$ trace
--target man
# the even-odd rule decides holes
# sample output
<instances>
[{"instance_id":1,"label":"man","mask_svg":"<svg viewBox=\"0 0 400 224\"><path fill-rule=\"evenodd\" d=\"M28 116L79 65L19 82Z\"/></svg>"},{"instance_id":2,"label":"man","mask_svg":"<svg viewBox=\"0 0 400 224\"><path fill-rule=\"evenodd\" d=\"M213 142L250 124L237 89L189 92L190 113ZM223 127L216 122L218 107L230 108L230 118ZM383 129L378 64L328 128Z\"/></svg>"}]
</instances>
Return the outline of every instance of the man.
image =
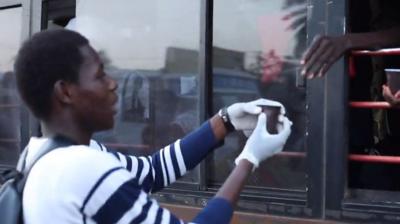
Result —
<instances>
[{"instance_id":1,"label":"man","mask_svg":"<svg viewBox=\"0 0 400 224\"><path fill-rule=\"evenodd\" d=\"M16 59L15 67L18 89L22 98L33 113L42 122L44 137L31 139L27 147L28 152L26 160L28 168L35 156L49 137L61 135L74 141L76 145L56 149L47 154L38 161L32 169L27 180L23 194L24 223L184 223L165 209L161 208L155 200L150 198L149 194L157 191L170 184L194 167L223 140L224 136L232 129L241 130L254 129L243 150L236 160L236 166L227 180L215 196L192 222L199 223L229 223L232 213L232 209L247 178L260 162L281 150L290 133L291 122L285 117L280 116L283 123L280 134L270 135L266 130L266 118L257 105L281 105L277 102L262 99L248 103L237 103L223 110L187 136L167 146L151 156L142 157L126 156L119 153L109 153L105 147L91 140L93 132L112 128L115 110L117 83L103 71L103 65L97 53L89 44L88 40L76 32L63 30L52 30L36 34L22 46Z\"/></svg>"}]
</instances>

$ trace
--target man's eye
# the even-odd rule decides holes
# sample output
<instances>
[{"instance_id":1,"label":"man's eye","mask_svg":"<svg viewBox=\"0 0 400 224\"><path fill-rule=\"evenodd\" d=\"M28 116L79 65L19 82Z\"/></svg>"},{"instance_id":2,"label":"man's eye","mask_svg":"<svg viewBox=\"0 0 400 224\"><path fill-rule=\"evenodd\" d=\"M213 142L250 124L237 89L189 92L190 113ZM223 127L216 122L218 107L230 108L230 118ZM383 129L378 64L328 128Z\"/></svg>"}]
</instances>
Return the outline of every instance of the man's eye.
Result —
<instances>
[{"instance_id":1,"label":"man's eye","mask_svg":"<svg viewBox=\"0 0 400 224\"><path fill-rule=\"evenodd\" d=\"M102 71L100 72L98 72L97 77L98 78L104 78L106 76L104 72Z\"/></svg>"}]
</instances>

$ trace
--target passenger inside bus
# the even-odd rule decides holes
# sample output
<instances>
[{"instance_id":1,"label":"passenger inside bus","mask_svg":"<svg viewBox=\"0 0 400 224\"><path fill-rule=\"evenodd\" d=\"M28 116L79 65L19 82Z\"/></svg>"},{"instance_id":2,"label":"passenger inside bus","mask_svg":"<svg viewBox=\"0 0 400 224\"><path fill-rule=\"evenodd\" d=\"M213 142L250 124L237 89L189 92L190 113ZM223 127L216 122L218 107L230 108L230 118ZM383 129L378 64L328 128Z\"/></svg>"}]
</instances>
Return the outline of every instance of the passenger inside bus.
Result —
<instances>
[{"instance_id":1,"label":"passenger inside bus","mask_svg":"<svg viewBox=\"0 0 400 224\"><path fill-rule=\"evenodd\" d=\"M375 50L385 47L400 47L400 15L398 11L400 7L400 1L386 1L372 0L367 3L355 1L349 1L350 7L350 32L340 36L317 36L304 54L302 60L302 75L310 79L324 76L331 66L346 53L352 50ZM366 154L400 156L400 114L398 110L376 110L370 111L351 108L350 113L350 146L349 153L359 153ZM395 107L399 100L395 98L386 85L385 68L400 68L400 56L371 57L350 57L349 73L351 78L349 96L350 100L373 101L380 101L385 100ZM349 187L388 190L400 190L400 183L398 176L400 172L400 165L368 164L350 164L349 177ZM370 23L366 23L369 19Z\"/></svg>"}]
</instances>

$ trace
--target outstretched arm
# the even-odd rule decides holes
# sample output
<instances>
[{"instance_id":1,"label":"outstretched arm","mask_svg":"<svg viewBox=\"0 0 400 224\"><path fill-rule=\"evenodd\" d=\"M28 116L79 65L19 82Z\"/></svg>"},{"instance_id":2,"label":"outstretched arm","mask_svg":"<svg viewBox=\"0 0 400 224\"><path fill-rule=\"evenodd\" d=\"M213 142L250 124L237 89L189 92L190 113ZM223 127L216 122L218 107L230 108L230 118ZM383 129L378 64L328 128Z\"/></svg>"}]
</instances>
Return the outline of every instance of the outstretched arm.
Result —
<instances>
[{"instance_id":1,"label":"outstretched arm","mask_svg":"<svg viewBox=\"0 0 400 224\"><path fill-rule=\"evenodd\" d=\"M120 220L128 222L167 223L184 223L164 209L159 207L156 201L150 199L139 183L139 179L120 167L116 167L105 173L108 175L102 175L102 184L95 183L96 188L101 188L103 192L109 192L109 195L99 194L94 194L86 200L81 210L82 213L94 220L106 220L111 223ZM285 117L283 119L283 127L279 134L270 135L266 129L266 118L265 114L260 114L257 123L256 127L247 141L245 146L242 152L235 161L236 166L214 198L209 201L207 205L193 220L194 223L216 223L220 224L229 223L233 213L233 207L236 203L240 193L248 177L255 168L257 168L260 162L268 158L281 151L290 133L291 122ZM225 135L222 121L219 118L213 117L210 121L216 140ZM101 201L105 203L94 206L95 201Z\"/></svg>"},{"instance_id":2,"label":"outstretched arm","mask_svg":"<svg viewBox=\"0 0 400 224\"><path fill-rule=\"evenodd\" d=\"M303 55L302 62L303 67L302 74L308 78L320 77L324 75L333 64L345 53L349 50L356 49L373 49L385 47L391 47L400 43L400 27L396 27L389 29L380 31L364 33L350 33L340 36L335 37L329 36L317 36Z\"/></svg>"},{"instance_id":3,"label":"outstretched arm","mask_svg":"<svg viewBox=\"0 0 400 224\"><path fill-rule=\"evenodd\" d=\"M154 192L160 190L176 181L179 177L183 176L187 171L192 169L196 166L212 151L221 144L222 141L229 132L226 127L220 115L214 115L211 119L204 123L197 129L187 135L183 138L163 148L151 156L141 157L128 156L115 152L113 153L123 164L130 172L139 177L139 184L141 184L146 192ZM257 100L245 103L237 103L232 105L227 109L232 125L235 130L252 131L257 123L257 116L261 111L259 105L280 106L282 116L285 112L283 105L278 102L264 99Z\"/></svg>"},{"instance_id":4,"label":"outstretched arm","mask_svg":"<svg viewBox=\"0 0 400 224\"><path fill-rule=\"evenodd\" d=\"M103 145L100 145L102 150L113 154L129 172L138 178L138 184L140 184L145 192L155 192L171 184L186 173L187 171L192 169L206 157L208 153L218 146L228 132L225 128L221 118L217 114L208 121L204 123L198 128L184 137L165 147L150 156L141 156L139 157L127 155L111 150L106 149Z\"/></svg>"}]
</instances>

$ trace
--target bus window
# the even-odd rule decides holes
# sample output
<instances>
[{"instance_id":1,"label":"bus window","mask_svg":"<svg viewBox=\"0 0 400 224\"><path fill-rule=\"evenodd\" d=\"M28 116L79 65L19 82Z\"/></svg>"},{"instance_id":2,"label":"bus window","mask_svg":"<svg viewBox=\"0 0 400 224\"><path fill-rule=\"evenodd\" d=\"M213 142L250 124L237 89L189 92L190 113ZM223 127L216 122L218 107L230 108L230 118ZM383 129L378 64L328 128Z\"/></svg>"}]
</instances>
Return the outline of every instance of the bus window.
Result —
<instances>
[{"instance_id":1,"label":"bus window","mask_svg":"<svg viewBox=\"0 0 400 224\"><path fill-rule=\"evenodd\" d=\"M305 192L306 186L305 153L306 108L305 103L306 98L304 89L297 88L295 84L297 66L295 62L299 60L306 45L305 38L306 34L305 23L305 1L300 0L296 1L275 0L271 1L222 1L214 1L213 66L213 101L214 113L223 105L229 105L235 102L266 98L282 102L286 109L288 117L293 121L292 133L286 145L282 156L277 156L269 160L260 167L250 179L248 185L249 189L257 191L273 188L296 190ZM209 182L213 185L220 185L233 167L233 161L242 149L246 140L245 136L241 134L233 134L228 137L223 148L215 152L210 159ZM298 15L288 20L284 19L288 14ZM288 157L289 153L299 157ZM292 19L299 20L294 24ZM229 3L230 7L226 7Z\"/></svg>"},{"instance_id":2,"label":"bus window","mask_svg":"<svg viewBox=\"0 0 400 224\"><path fill-rule=\"evenodd\" d=\"M398 110L387 108L377 108L373 109L369 108L353 108L349 109L350 120L349 131L349 153L356 156L367 156L378 159L382 156L395 156L393 158L400 156L400 114ZM374 162L363 160L365 161L349 161L348 180L349 189L347 196L352 200L359 200L367 202L374 201L398 201L400 197L400 182L398 176L400 172L400 163L383 163L378 161ZM382 94L382 85L386 83L384 68L400 68L400 55L390 56L353 56L354 60L355 74L350 80L349 101L384 101ZM400 6L399 1L372 1L368 4L355 1L350 1L350 27L353 32L365 32L381 30L400 25L400 17L397 11Z\"/></svg>"},{"instance_id":3,"label":"bus window","mask_svg":"<svg viewBox=\"0 0 400 224\"><path fill-rule=\"evenodd\" d=\"M0 35L0 117L0 171L4 166L11 166L15 165L19 155L20 149L20 105L16 89L15 78L12 72L13 59L15 56L20 45L21 38L22 12L22 7L14 8L0 10L0 30L4 35Z\"/></svg>"}]
</instances>

